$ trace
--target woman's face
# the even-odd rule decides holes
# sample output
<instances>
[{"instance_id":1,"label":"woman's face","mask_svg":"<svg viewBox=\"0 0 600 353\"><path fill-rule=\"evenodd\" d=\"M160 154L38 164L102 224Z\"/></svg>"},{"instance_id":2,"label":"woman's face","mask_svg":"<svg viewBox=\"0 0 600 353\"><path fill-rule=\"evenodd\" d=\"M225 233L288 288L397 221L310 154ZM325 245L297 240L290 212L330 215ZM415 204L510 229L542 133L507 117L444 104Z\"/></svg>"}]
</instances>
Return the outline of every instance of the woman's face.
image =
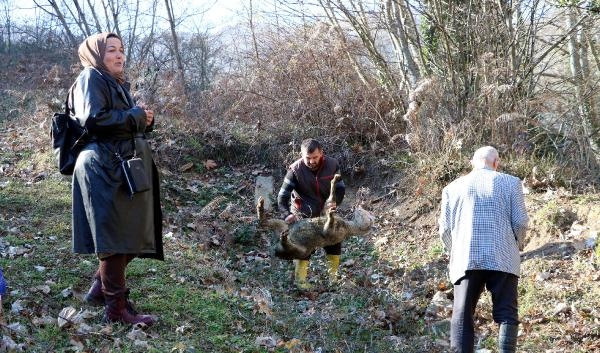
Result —
<instances>
[{"instance_id":1,"label":"woman's face","mask_svg":"<svg viewBox=\"0 0 600 353\"><path fill-rule=\"evenodd\" d=\"M124 69L125 59L124 53L124 49L121 42L118 38L111 37L107 39L107 43L106 50L104 55L103 62L106 67L110 73L114 75L122 73Z\"/></svg>"}]
</instances>

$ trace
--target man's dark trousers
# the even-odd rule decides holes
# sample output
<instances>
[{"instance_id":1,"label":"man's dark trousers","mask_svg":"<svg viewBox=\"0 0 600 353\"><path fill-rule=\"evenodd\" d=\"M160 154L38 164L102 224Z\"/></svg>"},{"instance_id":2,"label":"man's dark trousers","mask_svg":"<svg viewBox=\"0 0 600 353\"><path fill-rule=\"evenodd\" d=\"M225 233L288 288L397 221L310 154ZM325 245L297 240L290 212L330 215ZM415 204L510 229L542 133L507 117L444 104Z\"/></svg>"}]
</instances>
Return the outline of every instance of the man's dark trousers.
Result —
<instances>
[{"instance_id":1,"label":"man's dark trousers","mask_svg":"<svg viewBox=\"0 0 600 353\"><path fill-rule=\"evenodd\" d=\"M495 322L501 324L518 325L518 306L517 297L518 277L510 273L488 270L468 270L465 275L454 284L454 299L451 326L451 345L453 352L464 353L472 353L474 349L474 314L477 303L485 287L492 294L493 318Z\"/></svg>"}]
</instances>

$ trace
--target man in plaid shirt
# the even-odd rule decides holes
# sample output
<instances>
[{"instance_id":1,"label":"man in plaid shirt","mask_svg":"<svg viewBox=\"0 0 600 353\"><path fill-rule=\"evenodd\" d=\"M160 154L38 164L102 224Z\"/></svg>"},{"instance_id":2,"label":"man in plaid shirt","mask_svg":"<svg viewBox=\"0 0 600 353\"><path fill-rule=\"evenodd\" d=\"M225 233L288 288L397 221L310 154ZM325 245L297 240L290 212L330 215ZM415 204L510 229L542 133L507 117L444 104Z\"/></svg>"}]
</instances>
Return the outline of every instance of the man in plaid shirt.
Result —
<instances>
[{"instance_id":1,"label":"man in plaid shirt","mask_svg":"<svg viewBox=\"0 0 600 353\"><path fill-rule=\"evenodd\" d=\"M454 285L454 299L451 326L451 347L456 352L474 352L474 324L473 317L476 305L485 286L491 292L493 307L493 318L500 326L498 341L499 352L506 353L516 351L518 327L518 310L517 295L518 277L520 273L520 253L527 228L528 218L520 178L498 172L499 158L497 150L489 145L476 150L472 159L473 170L468 174L457 179L443 189L439 225L439 233L450 256L449 272L451 281Z\"/></svg>"}]
</instances>

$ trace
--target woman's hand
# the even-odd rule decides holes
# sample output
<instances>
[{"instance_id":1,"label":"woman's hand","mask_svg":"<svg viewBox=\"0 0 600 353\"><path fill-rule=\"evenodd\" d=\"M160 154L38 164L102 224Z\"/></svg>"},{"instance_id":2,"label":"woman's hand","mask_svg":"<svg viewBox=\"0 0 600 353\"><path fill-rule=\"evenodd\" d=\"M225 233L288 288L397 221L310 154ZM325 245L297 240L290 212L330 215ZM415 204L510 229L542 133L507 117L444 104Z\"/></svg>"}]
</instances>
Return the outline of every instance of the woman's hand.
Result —
<instances>
[{"instance_id":1,"label":"woman's hand","mask_svg":"<svg viewBox=\"0 0 600 353\"><path fill-rule=\"evenodd\" d=\"M154 118L154 115L153 110L147 109L145 109L146 115L146 126L150 126L153 122Z\"/></svg>"},{"instance_id":2,"label":"woman's hand","mask_svg":"<svg viewBox=\"0 0 600 353\"><path fill-rule=\"evenodd\" d=\"M139 106L145 111L146 117L146 126L150 126L153 122L154 118L154 114L153 110L146 108L148 107L144 104L140 104Z\"/></svg>"}]
</instances>

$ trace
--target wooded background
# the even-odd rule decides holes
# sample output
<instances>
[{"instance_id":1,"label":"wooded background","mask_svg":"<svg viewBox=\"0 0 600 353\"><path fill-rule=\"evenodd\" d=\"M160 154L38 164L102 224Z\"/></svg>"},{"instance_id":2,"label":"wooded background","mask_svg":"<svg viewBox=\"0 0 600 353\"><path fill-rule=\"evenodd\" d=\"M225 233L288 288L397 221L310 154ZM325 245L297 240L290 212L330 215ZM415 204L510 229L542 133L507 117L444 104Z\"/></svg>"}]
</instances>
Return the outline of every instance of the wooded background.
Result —
<instances>
[{"instance_id":1,"label":"wooded background","mask_svg":"<svg viewBox=\"0 0 600 353\"><path fill-rule=\"evenodd\" d=\"M27 83L67 88L79 71L76 48L87 35L112 30L123 38L128 59L127 72L137 98L151 104L160 115L182 121L181 126L220 139L223 143L249 146L286 145L295 152L301 139L312 135L324 141L328 150L349 162L344 167L352 173L363 173L363 164L355 157L362 153L374 157L369 164L392 165L436 156L447 161L467 155L484 143L498 147L502 155L535 160L551 160L556 171L595 184L600 154L599 77L600 69L598 20L600 1L412 0L373 0L241 1L235 18L224 26L213 27L203 17L213 2L205 2L198 10L179 0L35 0L26 17L17 16L17 0L0 0L0 54L3 58L3 77L19 77L32 62L47 67L45 81ZM5 87L11 83L5 79L0 84Z\"/></svg>"}]
</instances>

